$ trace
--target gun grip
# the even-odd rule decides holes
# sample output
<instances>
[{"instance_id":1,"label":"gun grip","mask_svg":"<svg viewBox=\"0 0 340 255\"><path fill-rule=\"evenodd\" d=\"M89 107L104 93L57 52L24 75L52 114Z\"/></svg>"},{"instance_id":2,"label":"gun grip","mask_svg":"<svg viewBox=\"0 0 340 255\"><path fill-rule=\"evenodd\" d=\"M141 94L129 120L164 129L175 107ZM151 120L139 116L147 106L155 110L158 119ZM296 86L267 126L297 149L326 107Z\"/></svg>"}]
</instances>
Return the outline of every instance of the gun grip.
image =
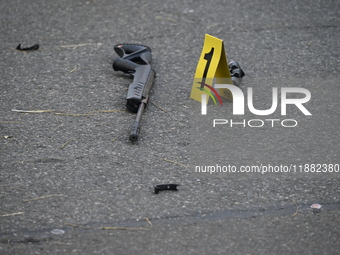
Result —
<instances>
[{"instance_id":1,"label":"gun grip","mask_svg":"<svg viewBox=\"0 0 340 255\"><path fill-rule=\"evenodd\" d=\"M139 65L127 59L117 58L113 63L113 69L116 71L121 71L125 73L131 73L135 72L135 71Z\"/></svg>"},{"instance_id":2,"label":"gun grip","mask_svg":"<svg viewBox=\"0 0 340 255\"><path fill-rule=\"evenodd\" d=\"M143 64L151 64L151 50L149 47L141 45L135 44L118 44L120 45L115 45L114 48L115 51L121 58L130 60L136 63Z\"/></svg>"}]
</instances>

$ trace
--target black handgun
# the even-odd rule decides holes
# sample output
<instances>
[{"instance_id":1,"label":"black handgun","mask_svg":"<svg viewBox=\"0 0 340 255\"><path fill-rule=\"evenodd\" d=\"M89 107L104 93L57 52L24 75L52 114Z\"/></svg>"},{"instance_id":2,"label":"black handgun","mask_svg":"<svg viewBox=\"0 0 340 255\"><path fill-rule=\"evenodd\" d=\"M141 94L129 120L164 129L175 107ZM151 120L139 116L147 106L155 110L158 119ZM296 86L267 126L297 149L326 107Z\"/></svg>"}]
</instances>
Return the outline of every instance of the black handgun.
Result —
<instances>
[{"instance_id":1,"label":"black handgun","mask_svg":"<svg viewBox=\"0 0 340 255\"><path fill-rule=\"evenodd\" d=\"M133 142L137 142L140 129L140 123L141 117L146 106L148 102L150 89L152 87L155 75L155 71L151 67L151 63L152 57L150 48L146 46L134 44L119 44L114 46L115 51L119 57L114 60L113 65L113 69L116 71L120 71L131 74L133 77L133 82L129 86L128 92L126 97L127 101L126 106L128 110L134 113L137 113L136 119L132 127L131 133L129 139Z\"/></svg>"}]
</instances>

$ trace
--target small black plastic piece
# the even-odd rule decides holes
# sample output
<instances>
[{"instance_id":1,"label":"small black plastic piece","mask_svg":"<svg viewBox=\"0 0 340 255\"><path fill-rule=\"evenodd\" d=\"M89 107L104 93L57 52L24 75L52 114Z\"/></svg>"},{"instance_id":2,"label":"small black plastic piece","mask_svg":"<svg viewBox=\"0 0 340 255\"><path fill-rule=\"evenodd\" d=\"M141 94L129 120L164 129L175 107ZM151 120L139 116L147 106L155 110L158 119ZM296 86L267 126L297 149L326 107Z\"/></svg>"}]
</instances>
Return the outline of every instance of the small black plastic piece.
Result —
<instances>
[{"instance_id":1,"label":"small black plastic piece","mask_svg":"<svg viewBox=\"0 0 340 255\"><path fill-rule=\"evenodd\" d=\"M16 49L22 51L28 51L37 50L39 49L39 45L37 44L34 45L30 47L24 48L21 47L21 44L19 44Z\"/></svg>"},{"instance_id":2,"label":"small black plastic piece","mask_svg":"<svg viewBox=\"0 0 340 255\"><path fill-rule=\"evenodd\" d=\"M232 80L234 85L239 86L243 77L245 74L243 70L237 61L231 60L228 65L230 72Z\"/></svg>"},{"instance_id":3,"label":"small black plastic piece","mask_svg":"<svg viewBox=\"0 0 340 255\"><path fill-rule=\"evenodd\" d=\"M159 184L161 185L156 185L154 188L154 193L157 194L160 192L158 191L165 191L167 190L178 191L177 188L177 186L180 186L180 184Z\"/></svg>"}]
</instances>

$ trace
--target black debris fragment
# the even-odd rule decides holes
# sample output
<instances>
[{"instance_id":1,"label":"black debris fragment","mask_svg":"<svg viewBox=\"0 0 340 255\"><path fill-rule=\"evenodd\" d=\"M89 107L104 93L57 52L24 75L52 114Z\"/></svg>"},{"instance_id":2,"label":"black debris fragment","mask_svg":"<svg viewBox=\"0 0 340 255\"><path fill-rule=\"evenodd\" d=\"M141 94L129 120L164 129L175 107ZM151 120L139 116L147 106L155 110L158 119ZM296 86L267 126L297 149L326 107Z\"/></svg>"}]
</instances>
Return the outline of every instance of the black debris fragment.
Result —
<instances>
[{"instance_id":1,"label":"black debris fragment","mask_svg":"<svg viewBox=\"0 0 340 255\"><path fill-rule=\"evenodd\" d=\"M16 49L20 51L28 51L37 50L39 49L39 45L37 44L34 45L30 47L24 48L21 47L21 44L19 44Z\"/></svg>"},{"instance_id":2,"label":"black debris fragment","mask_svg":"<svg viewBox=\"0 0 340 255\"><path fill-rule=\"evenodd\" d=\"M161 185L156 185L154 188L154 193L157 194L160 192L158 191L163 191L168 190L177 191L177 186L180 186L180 184L159 184Z\"/></svg>"},{"instance_id":3,"label":"black debris fragment","mask_svg":"<svg viewBox=\"0 0 340 255\"><path fill-rule=\"evenodd\" d=\"M232 61L228 64L231 76L233 83L235 86L239 86L243 77L244 75L245 77L245 73L237 61L231 60Z\"/></svg>"}]
</instances>

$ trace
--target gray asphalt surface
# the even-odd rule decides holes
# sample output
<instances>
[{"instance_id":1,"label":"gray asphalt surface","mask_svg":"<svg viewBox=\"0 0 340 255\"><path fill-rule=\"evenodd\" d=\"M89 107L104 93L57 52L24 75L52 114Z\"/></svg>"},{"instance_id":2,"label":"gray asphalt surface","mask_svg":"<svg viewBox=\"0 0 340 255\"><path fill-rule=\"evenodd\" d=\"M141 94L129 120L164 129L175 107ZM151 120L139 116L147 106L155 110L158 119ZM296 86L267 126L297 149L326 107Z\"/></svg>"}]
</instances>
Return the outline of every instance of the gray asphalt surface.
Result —
<instances>
[{"instance_id":1,"label":"gray asphalt surface","mask_svg":"<svg viewBox=\"0 0 340 255\"><path fill-rule=\"evenodd\" d=\"M338 1L271 1L267 0L247 1L134 1L128 0L42 1L2 0L0 4L0 66L0 254L292 254L338 254L340 247L340 225L339 154L340 148L339 89L340 7ZM247 96L247 87L253 87L255 108L267 110L271 97L271 88L296 87L308 89L313 97L305 106L313 115L307 117L295 106L288 105L286 117L281 115L279 107L271 116L257 116L246 110L244 117L232 115L232 103L224 99L223 106L208 105L208 115L202 117L200 103L189 98L195 71L206 33L224 40L227 57L239 61L246 73L240 88ZM125 99L130 78L111 69L115 56L112 46L119 43L135 43L147 45L153 50L153 67L157 74L151 93L151 99L143 117L140 140L134 145L127 139L135 115L125 110ZM242 166L270 166L289 167L297 171L272 173L240 172ZM153 195L153 186L162 183L181 183L177 192L168 191ZM237 172L206 173L195 170L217 165L235 167ZM26 48L37 43L41 46L38 51L22 52L15 49L19 43ZM225 119L247 125L213 125L213 119ZM299 125L288 128L281 125L284 119L295 119ZM254 125L264 121L265 126L256 128L248 125L248 120ZM265 119L279 119L272 128ZM311 204L320 204L322 209L312 209ZM326 171L312 172L313 166Z\"/></svg>"}]
</instances>

